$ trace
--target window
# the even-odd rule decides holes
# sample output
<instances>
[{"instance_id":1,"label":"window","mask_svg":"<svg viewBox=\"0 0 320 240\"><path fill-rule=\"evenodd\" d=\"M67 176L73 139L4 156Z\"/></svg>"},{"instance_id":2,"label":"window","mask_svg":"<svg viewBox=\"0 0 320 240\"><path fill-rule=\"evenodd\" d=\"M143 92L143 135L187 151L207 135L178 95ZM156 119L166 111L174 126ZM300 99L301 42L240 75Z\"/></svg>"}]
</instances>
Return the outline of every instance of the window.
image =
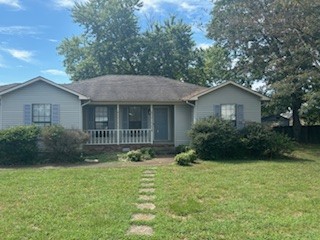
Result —
<instances>
[{"instance_id":1,"label":"window","mask_svg":"<svg viewBox=\"0 0 320 240\"><path fill-rule=\"evenodd\" d=\"M108 128L108 108L104 106L98 106L96 107L95 108L95 129L104 129Z\"/></svg>"},{"instance_id":2,"label":"window","mask_svg":"<svg viewBox=\"0 0 320 240\"><path fill-rule=\"evenodd\" d=\"M231 121L234 125L235 127L236 125L236 105L234 104L222 104L221 107L221 117L222 119Z\"/></svg>"},{"instance_id":3,"label":"window","mask_svg":"<svg viewBox=\"0 0 320 240\"><path fill-rule=\"evenodd\" d=\"M32 107L32 123L38 126L50 126L51 124L51 104L33 104Z\"/></svg>"},{"instance_id":4,"label":"window","mask_svg":"<svg viewBox=\"0 0 320 240\"><path fill-rule=\"evenodd\" d=\"M129 129L140 129L142 128L141 111L141 107L139 106L133 106L129 107Z\"/></svg>"}]
</instances>

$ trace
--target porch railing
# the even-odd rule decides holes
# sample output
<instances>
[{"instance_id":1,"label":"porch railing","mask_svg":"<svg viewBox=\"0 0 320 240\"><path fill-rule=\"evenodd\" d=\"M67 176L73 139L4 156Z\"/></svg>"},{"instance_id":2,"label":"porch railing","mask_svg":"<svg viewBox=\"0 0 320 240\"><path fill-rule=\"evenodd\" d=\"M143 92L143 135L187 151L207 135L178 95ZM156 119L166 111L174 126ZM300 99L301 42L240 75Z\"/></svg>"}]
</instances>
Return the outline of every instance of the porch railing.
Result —
<instances>
[{"instance_id":1,"label":"porch railing","mask_svg":"<svg viewBox=\"0 0 320 240\"><path fill-rule=\"evenodd\" d=\"M147 144L152 143L151 130L152 129L111 129L109 130L86 130L86 131L89 135L89 140L86 145L100 145L123 144Z\"/></svg>"}]
</instances>

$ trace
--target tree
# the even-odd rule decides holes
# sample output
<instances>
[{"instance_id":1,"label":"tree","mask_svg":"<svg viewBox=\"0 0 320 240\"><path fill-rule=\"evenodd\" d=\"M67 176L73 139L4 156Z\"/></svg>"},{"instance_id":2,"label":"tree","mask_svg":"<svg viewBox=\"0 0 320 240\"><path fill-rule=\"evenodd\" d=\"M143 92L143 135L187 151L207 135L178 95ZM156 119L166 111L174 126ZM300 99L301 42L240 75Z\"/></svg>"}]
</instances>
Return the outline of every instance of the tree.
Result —
<instances>
[{"instance_id":1,"label":"tree","mask_svg":"<svg viewBox=\"0 0 320 240\"><path fill-rule=\"evenodd\" d=\"M79 80L106 74L133 74L137 73L136 62L136 57L140 51L140 47L139 43L140 39L138 24L138 19L134 13L138 9L142 6L140 0L93 0L85 3L76 3L72 11L72 16L75 22L84 28L84 33L80 36L73 37L70 39L65 39L58 48L58 53L65 56L64 64L66 68L66 72L70 75L72 80Z\"/></svg>"},{"instance_id":2,"label":"tree","mask_svg":"<svg viewBox=\"0 0 320 240\"><path fill-rule=\"evenodd\" d=\"M188 82L192 81L188 73L188 69L193 60L193 48L195 44L192 37L191 27L180 20L176 21L175 17L171 17L162 24L156 23L151 26L151 29L142 34L142 40L141 65L139 71L140 73L150 75L158 75L180 80L181 79Z\"/></svg>"},{"instance_id":3,"label":"tree","mask_svg":"<svg viewBox=\"0 0 320 240\"><path fill-rule=\"evenodd\" d=\"M73 81L109 74L131 74L158 75L185 81L190 82L196 82L198 77L191 74L188 69L193 66L195 56L193 50L195 44L192 38L191 27L183 22L172 17L162 24L158 23L153 24L149 30L142 32L138 26L138 17L134 14L141 6L140 0L92 0L85 3L77 3L72 10L72 16L75 22L84 28L84 33L80 36L75 36L69 39L65 39L58 48L58 54L65 56L64 64L68 73Z\"/></svg>"},{"instance_id":4,"label":"tree","mask_svg":"<svg viewBox=\"0 0 320 240\"><path fill-rule=\"evenodd\" d=\"M236 59L235 64L237 69L246 77L248 82L253 82L256 80L264 80L272 92L273 99L273 103L285 110L289 107L293 110L293 120L295 137L299 140L301 125L299 115L302 105L307 103L308 97L314 92L319 90L320 56L320 2L316 0L217 0L212 13L212 20L208 28L209 36L215 40L219 45L227 49L232 56Z\"/></svg>"}]
</instances>

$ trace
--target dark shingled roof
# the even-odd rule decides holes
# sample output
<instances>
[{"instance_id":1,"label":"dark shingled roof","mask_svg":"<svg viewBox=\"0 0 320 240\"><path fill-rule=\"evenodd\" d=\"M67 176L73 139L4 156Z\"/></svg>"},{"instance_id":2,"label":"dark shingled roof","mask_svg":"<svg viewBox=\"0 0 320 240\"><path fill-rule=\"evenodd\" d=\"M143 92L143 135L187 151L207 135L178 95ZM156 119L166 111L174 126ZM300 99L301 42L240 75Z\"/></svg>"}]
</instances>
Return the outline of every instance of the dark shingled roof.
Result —
<instances>
[{"instance_id":1,"label":"dark shingled roof","mask_svg":"<svg viewBox=\"0 0 320 240\"><path fill-rule=\"evenodd\" d=\"M11 88L16 86L21 84L19 83L15 83L11 84L0 86L0 92L4 91Z\"/></svg>"},{"instance_id":2,"label":"dark shingled roof","mask_svg":"<svg viewBox=\"0 0 320 240\"><path fill-rule=\"evenodd\" d=\"M65 87L89 97L92 101L129 102L169 102L182 101L184 97L188 96L195 92L203 90L207 88L192 84L182 82L164 77L154 76L123 75L122 75L108 75L94 78L62 85Z\"/></svg>"}]
</instances>

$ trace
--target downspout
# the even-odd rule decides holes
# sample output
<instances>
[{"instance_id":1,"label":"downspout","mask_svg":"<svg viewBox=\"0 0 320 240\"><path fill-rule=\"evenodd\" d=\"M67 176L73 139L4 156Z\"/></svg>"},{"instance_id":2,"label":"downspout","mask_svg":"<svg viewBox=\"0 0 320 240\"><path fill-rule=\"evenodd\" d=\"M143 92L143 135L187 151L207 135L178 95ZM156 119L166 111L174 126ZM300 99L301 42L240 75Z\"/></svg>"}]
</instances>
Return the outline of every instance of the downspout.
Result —
<instances>
[{"instance_id":1,"label":"downspout","mask_svg":"<svg viewBox=\"0 0 320 240\"><path fill-rule=\"evenodd\" d=\"M195 107L195 105L191 103L187 100L186 103L187 104L190 106Z\"/></svg>"}]
</instances>

